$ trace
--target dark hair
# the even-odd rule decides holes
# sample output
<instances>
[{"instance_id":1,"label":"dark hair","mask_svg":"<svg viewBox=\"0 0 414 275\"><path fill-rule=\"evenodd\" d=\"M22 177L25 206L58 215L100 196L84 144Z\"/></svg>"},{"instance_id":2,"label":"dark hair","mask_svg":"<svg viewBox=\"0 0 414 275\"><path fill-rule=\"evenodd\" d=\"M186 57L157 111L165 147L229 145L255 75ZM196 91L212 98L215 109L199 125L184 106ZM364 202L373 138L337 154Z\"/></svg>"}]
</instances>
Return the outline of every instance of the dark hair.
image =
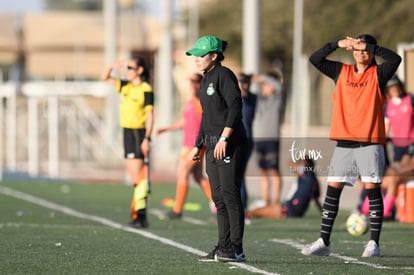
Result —
<instances>
[{"instance_id":1,"label":"dark hair","mask_svg":"<svg viewBox=\"0 0 414 275\"><path fill-rule=\"evenodd\" d=\"M245 83L249 85L251 84L252 74L240 73L239 74L239 81L243 83Z\"/></svg>"},{"instance_id":2,"label":"dark hair","mask_svg":"<svg viewBox=\"0 0 414 275\"><path fill-rule=\"evenodd\" d=\"M362 34L357 37L358 38L363 40L367 43L370 44L377 45L377 41L375 37L369 34Z\"/></svg>"},{"instance_id":3,"label":"dark hair","mask_svg":"<svg viewBox=\"0 0 414 275\"><path fill-rule=\"evenodd\" d=\"M313 170L315 166L314 160L308 156L306 156L305 159L305 166Z\"/></svg>"},{"instance_id":4,"label":"dark hair","mask_svg":"<svg viewBox=\"0 0 414 275\"><path fill-rule=\"evenodd\" d=\"M149 81L150 75L149 70L147 66L147 64L144 58L140 56L136 56L131 59L135 61L137 67L142 67L143 69L143 73L142 71L141 78L145 81Z\"/></svg>"},{"instance_id":5,"label":"dark hair","mask_svg":"<svg viewBox=\"0 0 414 275\"><path fill-rule=\"evenodd\" d=\"M278 73L273 71L269 71L265 73L265 76L267 76L275 80L277 80L281 82L281 77L280 73Z\"/></svg>"},{"instance_id":6,"label":"dark hair","mask_svg":"<svg viewBox=\"0 0 414 275\"><path fill-rule=\"evenodd\" d=\"M223 54L226 49L228 45L228 42L223 40L222 41L222 50L221 52L217 52L218 55L217 62L219 62L223 61L225 57L224 54Z\"/></svg>"},{"instance_id":7,"label":"dark hair","mask_svg":"<svg viewBox=\"0 0 414 275\"><path fill-rule=\"evenodd\" d=\"M369 34L362 34L357 37L358 38L364 41L368 44L377 45L377 41L375 37ZM375 55L372 60L371 65L376 65L377 63L375 57Z\"/></svg>"},{"instance_id":8,"label":"dark hair","mask_svg":"<svg viewBox=\"0 0 414 275\"><path fill-rule=\"evenodd\" d=\"M400 97L404 97L407 93L407 92L404 85L400 79L399 79L397 75L395 75L389 80L388 81L386 85L386 88L388 88L392 86L398 86L401 92Z\"/></svg>"}]
</instances>

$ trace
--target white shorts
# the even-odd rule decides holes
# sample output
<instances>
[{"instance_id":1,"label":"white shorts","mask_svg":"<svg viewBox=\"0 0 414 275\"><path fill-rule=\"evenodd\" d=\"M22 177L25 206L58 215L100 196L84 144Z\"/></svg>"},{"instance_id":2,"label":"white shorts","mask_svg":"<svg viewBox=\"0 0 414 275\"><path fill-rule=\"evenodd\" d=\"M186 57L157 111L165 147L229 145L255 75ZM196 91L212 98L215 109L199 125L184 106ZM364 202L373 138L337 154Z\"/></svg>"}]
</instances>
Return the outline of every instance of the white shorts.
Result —
<instances>
[{"instance_id":1,"label":"white shorts","mask_svg":"<svg viewBox=\"0 0 414 275\"><path fill-rule=\"evenodd\" d=\"M376 183L381 183L385 168L385 158L383 145L370 145L356 148L350 148L336 147L333 154L329 168L327 182L344 182L348 185L353 186L359 176L363 182Z\"/></svg>"}]
</instances>

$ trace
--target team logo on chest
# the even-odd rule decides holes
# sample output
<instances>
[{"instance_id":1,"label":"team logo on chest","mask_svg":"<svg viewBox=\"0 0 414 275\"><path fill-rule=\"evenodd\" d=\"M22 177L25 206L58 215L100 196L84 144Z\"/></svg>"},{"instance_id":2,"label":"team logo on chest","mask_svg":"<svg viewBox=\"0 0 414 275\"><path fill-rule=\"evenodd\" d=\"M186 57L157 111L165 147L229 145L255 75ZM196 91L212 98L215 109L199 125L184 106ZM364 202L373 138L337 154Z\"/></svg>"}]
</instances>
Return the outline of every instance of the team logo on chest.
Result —
<instances>
[{"instance_id":1,"label":"team logo on chest","mask_svg":"<svg viewBox=\"0 0 414 275\"><path fill-rule=\"evenodd\" d=\"M209 83L208 87L206 91L207 95L211 96L212 95L215 93L215 89L214 88L213 83Z\"/></svg>"}]
</instances>

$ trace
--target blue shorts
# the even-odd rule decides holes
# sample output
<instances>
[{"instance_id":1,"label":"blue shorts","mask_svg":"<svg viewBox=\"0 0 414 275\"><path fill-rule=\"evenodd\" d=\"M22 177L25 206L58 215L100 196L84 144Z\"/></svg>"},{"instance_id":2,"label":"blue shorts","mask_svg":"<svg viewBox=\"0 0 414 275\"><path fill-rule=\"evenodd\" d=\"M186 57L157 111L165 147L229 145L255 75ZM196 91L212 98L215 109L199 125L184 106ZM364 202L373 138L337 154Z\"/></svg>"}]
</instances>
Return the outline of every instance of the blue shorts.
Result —
<instances>
[{"instance_id":1,"label":"blue shorts","mask_svg":"<svg viewBox=\"0 0 414 275\"><path fill-rule=\"evenodd\" d=\"M255 148L257 155L258 164L259 168L264 169L269 169L273 168L275 169L279 169L279 140L269 140L267 141L256 141L255 144Z\"/></svg>"},{"instance_id":2,"label":"blue shorts","mask_svg":"<svg viewBox=\"0 0 414 275\"><path fill-rule=\"evenodd\" d=\"M308 208L309 204L310 203L302 203L299 198L294 198L291 200L283 203L281 207L281 218L294 217L300 217L304 216L305 213ZM304 200L309 201L308 199L304 199Z\"/></svg>"},{"instance_id":3,"label":"blue shorts","mask_svg":"<svg viewBox=\"0 0 414 275\"><path fill-rule=\"evenodd\" d=\"M396 161L401 161L401 160L404 155L413 156L414 152L414 144L411 144L411 145L404 147L400 147L395 145L393 146L394 156L393 160Z\"/></svg>"}]
</instances>

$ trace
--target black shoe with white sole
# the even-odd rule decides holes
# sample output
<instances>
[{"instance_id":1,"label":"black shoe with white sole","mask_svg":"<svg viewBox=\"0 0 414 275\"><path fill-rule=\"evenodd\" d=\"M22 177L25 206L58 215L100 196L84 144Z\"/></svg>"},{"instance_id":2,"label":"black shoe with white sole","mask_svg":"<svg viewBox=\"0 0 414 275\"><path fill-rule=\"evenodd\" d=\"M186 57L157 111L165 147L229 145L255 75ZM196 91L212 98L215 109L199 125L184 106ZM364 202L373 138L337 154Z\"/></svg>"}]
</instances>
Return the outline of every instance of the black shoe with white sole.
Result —
<instances>
[{"instance_id":1,"label":"black shoe with white sole","mask_svg":"<svg viewBox=\"0 0 414 275\"><path fill-rule=\"evenodd\" d=\"M201 256L198 258L198 261L203 262L215 262L216 260L215 256L216 256L217 251L219 250L218 246L215 246L213 250L209 253L207 255Z\"/></svg>"},{"instance_id":2,"label":"black shoe with white sole","mask_svg":"<svg viewBox=\"0 0 414 275\"><path fill-rule=\"evenodd\" d=\"M243 252L244 251L236 251L236 249L232 248L230 248L226 250L218 250L216 253L215 259L220 262L245 262L246 260L246 258Z\"/></svg>"}]
</instances>

